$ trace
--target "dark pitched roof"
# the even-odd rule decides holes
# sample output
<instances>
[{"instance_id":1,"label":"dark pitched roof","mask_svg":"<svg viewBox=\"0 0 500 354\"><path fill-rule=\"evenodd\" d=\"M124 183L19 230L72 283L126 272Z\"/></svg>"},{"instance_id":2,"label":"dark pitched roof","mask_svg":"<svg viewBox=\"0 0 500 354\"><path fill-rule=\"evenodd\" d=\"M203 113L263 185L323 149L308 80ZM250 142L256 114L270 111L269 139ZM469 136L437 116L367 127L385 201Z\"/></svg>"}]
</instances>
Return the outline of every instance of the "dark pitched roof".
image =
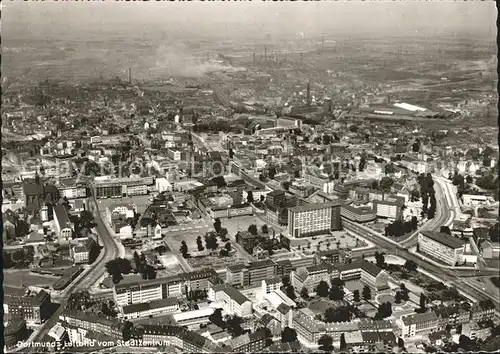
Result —
<instances>
[{"instance_id":1,"label":"dark pitched roof","mask_svg":"<svg viewBox=\"0 0 500 354\"><path fill-rule=\"evenodd\" d=\"M283 303L282 303L277 307L277 311L284 315L288 313L290 311L290 307L287 305Z\"/></svg>"}]
</instances>

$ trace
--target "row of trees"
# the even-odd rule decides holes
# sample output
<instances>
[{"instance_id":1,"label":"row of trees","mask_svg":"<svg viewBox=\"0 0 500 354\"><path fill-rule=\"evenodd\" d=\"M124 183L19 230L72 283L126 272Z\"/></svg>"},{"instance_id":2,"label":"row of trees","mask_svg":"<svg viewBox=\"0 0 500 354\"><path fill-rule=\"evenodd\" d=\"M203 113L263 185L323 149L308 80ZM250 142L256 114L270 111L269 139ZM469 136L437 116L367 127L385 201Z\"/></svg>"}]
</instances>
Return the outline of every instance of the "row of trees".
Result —
<instances>
[{"instance_id":1,"label":"row of trees","mask_svg":"<svg viewBox=\"0 0 500 354\"><path fill-rule=\"evenodd\" d=\"M188 290L187 285L185 289L186 293L186 298L188 301L192 301L203 300L207 298L208 294L207 290L204 289Z\"/></svg>"},{"instance_id":2,"label":"row of trees","mask_svg":"<svg viewBox=\"0 0 500 354\"><path fill-rule=\"evenodd\" d=\"M206 247L206 249L215 251L219 248L219 244L217 240L217 234L209 232L205 236L205 247L203 246L203 242L200 235L196 238L197 247L198 251L203 251ZM224 246L220 251L220 256L225 257L229 256L232 247L230 242L226 242ZM188 247L185 241L183 240L180 247L180 251L184 259L185 258L189 258L190 256L189 252Z\"/></svg>"},{"instance_id":3,"label":"row of trees","mask_svg":"<svg viewBox=\"0 0 500 354\"><path fill-rule=\"evenodd\" d=\"M133 257L137 271L137 272L141 274L143 280L144 279L156 279L156 271L154 267L148 264L147 263L146 259L143 253L142 252L140 256L136 250L133 255Z\"/></svg>"},{"instance_id":4,"label":"row of trees","mask_svg":"<svg viewBox=\"0 0 500 354\"><path fill-rule=\"evenodd\" d=\"M118 284L123 278L123 274L130 274L132 270L131 262L127 259L121 258L116 258L116 259L109 261L104 265L108 273L112 278L113 284Z\"/></svg>"},{"instance_id":5,"label":"row of trees","mask_svg":"<svg viewBox=\"0 0 500 354\"><path fill-rule=\"evenodd\" d=\"M87 311L106 316L117 317L117 312L115 309L115 304L112 300L108 300L98 301L91 299L89 291L79 291L81 292L72 293L69 298L66 307L71 310Z\"/></svg>"},{"instance_id":6,"label":"row of trees","mask_svg":"<svg viewBox=\"0 0 500 354\"><path fill-rule=\"evenodd\" d=\"M209 321L223 329L227 330L231 335L232 337L236 337L241 335L245 333L241 325L242 325L243 321L240 317L236 316L225 316L225 318L222 317L222 309L216 309L213 314L208 317Z\"/></svg>"},{"instance_id":7,"label":"row of trees","mask_svg":"<svg viewBox=\"0 0 500 354\"><path fill-rule=\"evenodd\" d=\"M418 227L418 221L416 216L413 216L411 220L407 221L399 220L397 220L392 223L391 223L385 227L385 235L388 236L393 236L398 237L406 234L417 229Z\"/></svg>"},{"instance_id":8,"label":"row of trees","mask_svg":"<svg viewBox=\"0 0 500 354\"><path fill-rule=\"evenodd\" d=\"M427 214L427 218L430 219L434 218L436 210L436 201L434 187L434 182L430 173L424 174L423 173L418 176L418 181L420 188L420 192L422 199L422 217ZM430 206L428 205L430 201Z\"/></svg>"},{"instance_id":9,"label":"row of trees","mask_svg":"<svg viewBox=\"0 0 500 354\"><path fill-rule=\"evenodd\" d=\"M33 246L25 246L20 249L15 249L14 251L10 252L3 250L3 265L6 269L11 268L25 268L30 266L34 259L35 251Z\"/></svg>"}]
</instances>

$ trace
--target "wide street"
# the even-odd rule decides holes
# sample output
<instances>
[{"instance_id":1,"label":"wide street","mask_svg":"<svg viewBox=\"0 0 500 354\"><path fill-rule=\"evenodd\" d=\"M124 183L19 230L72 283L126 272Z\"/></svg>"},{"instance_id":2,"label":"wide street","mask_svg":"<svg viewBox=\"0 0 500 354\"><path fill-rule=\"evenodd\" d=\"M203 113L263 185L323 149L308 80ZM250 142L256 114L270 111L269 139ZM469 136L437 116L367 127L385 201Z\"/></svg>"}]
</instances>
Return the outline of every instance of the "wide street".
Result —
<instances>
[{"instance_id":1,"label":"wide street","mask_svg":"<svg viewBox=\"0 0 500 354\"><path fill-rule=\"evenodd\" d=\"M97 260L92 264L74 281L63 291L59 298L59 302L60 306L55 311L50 318L45 321L32 335L30 339L31 342L41 342L53 326L58 322L60 314L64 311L69 297L72 293L87 289L101 277L105 271L105 264L110 260L116 258L119 253L118 246L106 227L98 210L96 200L91 197L92 206L91 208L94 213L94 219L96 223L96 230L99 236L100 244L103 246L102 251ZM36 348L23 348L20 352L31 352L36 351Z\"/></svg>"},{"instance_id":2,"label":"wide street","mask_svg":"<svg viewBox=\"0 0 500 354\"><path fill-rule=\"evenodd\" d=\"M459 277L479 275L489 273L493 277L494 271L481 270L477 269L471 270L467 270L451 269L439 264L435 264L429 260L418 256L401 247L399 244L390 242L382 235L362 225L355 224L349 221L344 219L344 228L370 240L380 247L381 250L386 250L390 254L398 256L407 260L412 260L421 268L441 278L446 282L451 282L456 284L460 284L460 289L473 297L479 299L491 299L495 304L497 311L500 311L500 301L498 298L498 293L494 294L488 293L480 287L479 287Z\"/></svg>"},{"instance_id":3,"label":"wide street","mask_svg":"<svg viewBox=\"0 0 500 354\"><path fill-rule=\"evenodd\" d=\"M434 187L437 204L436 213L434 218L427 221L417 230L411 234L411 235L400 242L401 246L409 249L417 244L418 237L418 233L424 230L434 230L438 229L442 226L447 226L454 220L454 212L450 206L448 199L448 194L447 183L441 180L434 179L435 182Z\"/></svg>"}]
</instances>

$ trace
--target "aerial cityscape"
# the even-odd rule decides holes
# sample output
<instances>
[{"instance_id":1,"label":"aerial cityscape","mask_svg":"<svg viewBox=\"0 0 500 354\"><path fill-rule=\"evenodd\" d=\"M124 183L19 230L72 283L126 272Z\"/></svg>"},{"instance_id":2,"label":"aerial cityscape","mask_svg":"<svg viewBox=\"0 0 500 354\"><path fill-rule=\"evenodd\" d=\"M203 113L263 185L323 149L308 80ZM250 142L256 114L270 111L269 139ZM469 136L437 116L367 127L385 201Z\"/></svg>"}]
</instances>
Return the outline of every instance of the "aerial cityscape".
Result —
<instances>
[{"instance_id":1,"label":"aerial cityscape","mask_svg":"<svg viewBox=\"0 0 500 354\"><path fill-rule=\"evenodd\" d=\"M495 2L382 2L248 3L9 2L2 6L2 157L3 351L8 353L49 352L79 353L362 352L414 353L500 351L500 235L498 165L499 152L496 27Z\"/></svg>"}]
</instances>

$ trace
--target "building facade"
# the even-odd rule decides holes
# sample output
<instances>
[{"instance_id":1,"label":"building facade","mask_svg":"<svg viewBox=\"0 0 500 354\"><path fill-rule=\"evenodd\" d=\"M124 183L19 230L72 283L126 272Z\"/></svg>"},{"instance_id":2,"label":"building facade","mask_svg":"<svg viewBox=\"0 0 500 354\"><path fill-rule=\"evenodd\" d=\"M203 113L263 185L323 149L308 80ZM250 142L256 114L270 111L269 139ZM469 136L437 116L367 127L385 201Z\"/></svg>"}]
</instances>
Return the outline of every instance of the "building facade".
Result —
<instances>
[{"instance_id":1,"label":"building facade","mask_svg":"<svg viewBox=\"0 0 500 354\"><path fill-rule=\"evenodd\" d=\"M306 237L328 233L332 231L341 229L340 203L332 202L333 203L300 205L289 209L288 214L288 235L295 238Z\"/></svg>"},{"instance_id":2,"label":"building facade","mask_svg":"<svg viewBox=\"0 0 500 354\"><path fill-rule=\"evenodd\" d=\"M418 234L418 251L444 263L452 266L463 262L463 255L465 251L465 246L466 242L445 233L424 230Z\"/></svg>"}]
</instances>

